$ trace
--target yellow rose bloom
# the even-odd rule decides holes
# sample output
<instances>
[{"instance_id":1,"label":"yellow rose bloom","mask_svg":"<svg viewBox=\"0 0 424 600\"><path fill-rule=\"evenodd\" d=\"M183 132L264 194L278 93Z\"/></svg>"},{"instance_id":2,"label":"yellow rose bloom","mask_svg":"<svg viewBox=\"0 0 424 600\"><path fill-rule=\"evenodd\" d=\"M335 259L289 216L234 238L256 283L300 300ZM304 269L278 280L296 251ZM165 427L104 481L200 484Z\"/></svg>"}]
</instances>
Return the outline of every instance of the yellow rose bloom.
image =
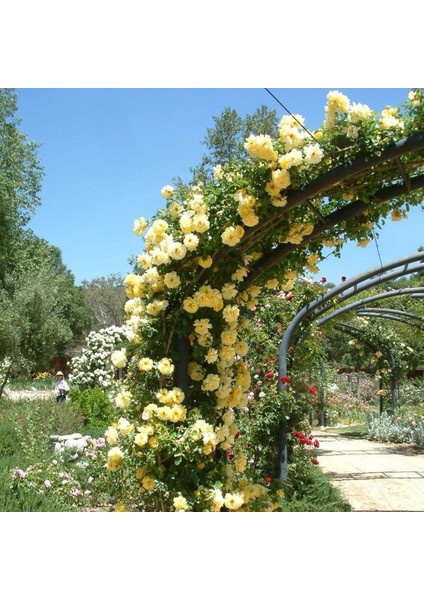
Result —
<instances>
[{"instance_id":1,"label":"yellow rose bloom","mask_svg":"<svg viewBox=\"0 0 424 600\"><path fill-rule=\"evenodd\" d=\"M173 505L177 512L184 512L188 510L188 504L186 499L181 495L175 497L173 501Z\"/></svg>"},{"instance_id":2,"label":"yellow rose bloom","mask_svg":"<svg viewBox=\"0 0 424 600\"><path fill-rule=\"evenodd\" d=\"M205 362L211 364L216 362L218 358L218 351L215 349L209 349L205 357Z\"/></svg>"},{"instance_id":3,"label":"yellow rose bloom","mask_svg":"<svg viewBox=\"0 0 424 600\"><path fill-rule=\"evenodd\" d=\"M150 359L145 357L140 359L137 364L139 370L144 372L152 370L152 369L154 365L153 360Z\"/></svg>"},{"instance_id":4,"label":"yellow rose bloom","mask_svg":"<svg viewBox=\"0 0 424 600\"><path fill-rule=\"evenodd\" d=\"M118 442L118 432L116 428L112 426L109 426L106 431L104 435L105 435L105 438L109 445L116 445Z\"/></svg>"},{"instance_id":5,"label":"yellow rose bloom","mask_svg":"<svg viewBox=\"0 0 424 600\"><path fill-rule=\"evenodd\" d=\"M146 475L142 480L142 486L143 486L145 490L153 490L156 485L154 478L152 475Z\"/></svg>"},{"instance_id":6,"label":"yellow rose bloom","mask_svg":"<svg viewBox=\"0 0 424 600\"><path fill-rule=\"evenodd\" d=\"M181 283L181 279L178 274L174 271L171 272L167 273L166 273L164 277L164 282L167 288L172 289L179 287Z\"/></svg>"},{"instance_id":7,"label":"yellow rose bloom","mask_svg":"<svg viewBox=\"0 0 424 600\"><path fill-rule=\"evenodd\" d=\"M199 258L198 261L199 265L203 268L208 268L212 265L213 261L211 257L209 255L207 258L203 259L204 258Z\"/></svg>"},{"instance_id":8,"label":"yellow rose bloom","mask_svg":"<svg viewBox=\"0 0 424 600\"><path fill-rule=\"evenodd\" d=\"M195 301L193 298L189 297L184 300L183 305L183 309L187 312L192 313L196 313L199 308L199 305Z\"/></svg>"},{"instance_id":9,"label":"yellow rose bloom","mask_svg":"<svg viewBox=\"0 0 424 600\"><path fill-rule=\"evenodd\" d=\"M224 231L221 236L222 243L226 245L233 246L237 245L240 241L244 234L244 229L240 226L234 227L229 225Z\"/></svg>"},{"instance_id":10,"label":"yellow rose bloom","mask_svg":"<svg viewBox=\"0 0 424 600\"><path fill-rule=\"evenodd\" d=\"M117 368L121 368L125 367L127 363L126 351L123 347L121 350L117 350L112 353L111 358L112 364Z\"/></svg>"},{"instance_id":11,"label":"yellow rose bloom","mask_svg":"<svg viewBox=\"0 0 424 600\"><path fill-rule=\"evenodd\" d=\"M118 432L123 434L121 435L128 436L134 429L134 425L133 425L126 419L122 417L120 417L120 418L117 425Z\"/></svg>"},{"instance_id":12,"label":"yellow rose bloom","mask_svg":"<svg viewBox=\"0 0 424 600\"><path fill-rule=\"evenodd\" d=\"M211 496L212 504L211 512L219 512L222 507L224 504L224 499L222 493L220 489L216 489L211 492Z\"/></svg>"},{"instance_id":13,"label":"yellow rose bloom","mask_svg":"<svg viewBox=\"0 0 424 600\"><path fill-rule=\"evenodd\" d=\"M273 147L272 141L271 137L267 134L263 135L252 135L247 138L244 147L250 156L264 159L270 161L277 160L277 155Z\"/></svg>"},{"instance_id":14,"label":"yellow rose bloom","mask_svg":"<svg viewBox=\"0 0 424 600\"><path fill-rule=\"evenodd\" d=\"M162 406L157 409L156 414L159 419L163 421L165 421L170 420L171 416L171 408L168 406Z\"/></svg>"},{"instance_id":15,"label":"yellow rose bloom","mask_svg":"<svg viewBox=\"0 0 424 600\"><path fill-rule=\"evenodd\" d=\"M192 251L196 249L200 241L198 236L192 233L191 233L184 235L184 245L187 249L188 251Z\"/></svg>"},{"instance_id":16,"label":"yellow rose bloom","mask_svg":"<svg viewBox=\"0 0 424 600\"><path fill-rule=\"evenodd\" d=\"M235 285L235 284L230 283L226 283L221 290L222 296L225 300L229 300L237 296L237 289Z\"/></svg>"},{"instance_id":17,"label":"yellow rose bloom","mask_svg":"<svg viewBox=\"0 0 424 600\"><path fill-rule=\"evenodd\" d=\"M224 345L232 346L236 342L237 338L237 331L233 330L225 330L221 332L221 340Z\"/></svg>"},{"instance_id":18,"label":"yellow rose bloom","mask_svg":"<svg viewBox=\"0 0 424 600\"><path fill-rule=\"evenodd\" d=\"M194 321L194 326L195 330L198 335L204 335L208 333L209 329L211 329L212 325L209 319L198 319Z\"/></svg>"},{"instance_id":19,"label":"yellow rose bloom","mask_svg":"<svg viewBox=\"0 0 424 600\"><path fill-rule=\"evenodd\" d=\"M118 408L127 408L129 405L133 396L132 396L131 392L125 390L117 394L115 401L115 403Z\"/></svg>"},{"instance_id":20,"label":"yellow rose bloom","mask_svg":"<svg viewBox=\"0 0 424 600\"><path fill-rule=\"evenodd\" d=\"M135 219L133 225L133 231L136 235L141 236L144 232L147 226L147 222L145 218L143 217L138 218L140 219Z\"/></svg>"},{"instance_id":21,"label":"yellow rose bloom","mask_svg":"<svg viewBox=\"0 0 424 600\"><path fill-rule=\"evenodd\" d=\"M240 356L245 356L248 352L249 348L247 343L243 341L240 341L236 343L235 348L235 352Z\"/></svg>"},{"instance_id":22,"label":"yellow rose bloom","mask_svg":"<svg viewBox=\"0 0 424 600\"><path fill-rule=\"evenodd\" d=\"M165 357L160 360L157 364L158 369L162 375L171 375L174 371L174 365L173 365L171 360Z\"/></svg>"},{"instance_id":23,"label":"yellow rose bloom","mask_svg":"<svg viewBox=\"0 0 424 600\"><path fill-rule=\"evenodd\" d=\"M210 222L205 214L197 214L193 217L192 224L193 230L198 233L203 233L208 230L210 226Z\"/></svg>"},{"instance_id":24,"label":"yellow rose bloom","mask_svg":"<svg viewBox=\"0 0 424 600\"><path fill-rule=\"evenodd\" d=\"M149 420L149 419L156 414L158 407L156 404L148 404L144 409L142 415L142 419L145 420Z\"/></svg>"},{"instance_id":25,"label":"yellow rose bloom","mask_svg":"<svg viewBox=\"0 0 424 600\"><path fill-rule=\"evenodd\" d=\"M172 197L175 191L173 187L169 185L165 185L161 190L161 194L164 198L168 199Z\"/></svg>"},{"instance_id":26,"label":"yellow rose bloom","mask_svg":"<svg viewBox=\"0 0 424 600\"><path fill-rule=\"evenodd\" d=\"M175 404L175 405L171 407L171 411L170 415L169 420L174 423L185 420L187 415L187 411L185 407L180 404Z\"/></svg>"},{"instance_id":27,"label":"yellow rose bloom","mask_svg":"<svg viewBox=\"0 0 424 600\"><path fill-rule=\"evenodd\" d=\"M134 442L136 445L141 447L148 443L148 435L145 432L136 434L134 441Z\"/></svg>"},{"instance_id":28,"label":"yellow rose bloom","mask_svg":"<svg viewBox=\"0 0 424 600\"><path fill-rule=\"evenodd\" d=\"M215 374L208 374L203 381L202 385L202 389L205 391L212 391L216 390L219 386L220 382L220 378L219 375Z\"/></svg>"},{"instance_id":29,"label":"yellow rose bloom","mask_svg":"<svg viewBox=\"0 0 424 600\"><path fill-rule=\"evenodd\" d=\"M240 313L240 309L236 306L235 305L225 307L223 311L223 316L224 320L228 323L232 323L237 321Z\"/></svg>"},{"instance_id":30,"label":"yellow rose bloom","mask_svg":"<svg viewBox=\"0 0 424 600\"><path fill-rule=\"evenodd\" d=\"M107 469L113 472L117 471L122 466L123 458L124 460L124 455L121 449L117 447L115 447L108 451Z\"/></svg>"},{"instance_id":31,"label":"yellow rose bloom","mask_svg":"<svg viewBox=\"0 0 424 600\"><path fill-rule=\"evenodd\" d=\"M233 511L238 510L244 503L244 497L243 493L227 493L224 498L224 504L226 508Z\"/></svg>"},{"instance_id":32,"label":"yellow rose bloom","mask_svg":"<svg viewBox=\"0 0 424 600\"><path fill-rule=\"evenodd\" d=\"M175 242L170 246L169 251L169 256L174 260L181 260L185 257L187 253L187 249L184 245L179 242Z\"/></svg>"}]
</instances>

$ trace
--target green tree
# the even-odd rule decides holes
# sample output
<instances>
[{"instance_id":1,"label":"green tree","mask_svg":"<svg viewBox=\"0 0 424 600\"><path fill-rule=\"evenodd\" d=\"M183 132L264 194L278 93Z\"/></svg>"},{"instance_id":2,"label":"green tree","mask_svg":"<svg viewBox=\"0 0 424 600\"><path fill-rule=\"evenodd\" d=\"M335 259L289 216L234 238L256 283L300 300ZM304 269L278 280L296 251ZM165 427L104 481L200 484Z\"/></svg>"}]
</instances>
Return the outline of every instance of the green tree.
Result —
<instances>
[{"instance_id":1,"label":"green tree","mask_svg":"<svg viewBox=\"0 0 424 600\"><path fill-rule=\"evenodd\" d=\"M39 162L37 155L38 144L29 140L19 129L20 119L16 117L17 105L17 94L13 89L0 89L0 232L0 281L4 278L6 271L14 266L14 255L16 241L22 229L29 221L36 208L40 203L40 195L43 170Z\"/></svg>"},{"instance_id":2,"label":"green tree","mask_svg":"<svg viewBox=\"0 0 424 600\"><path fill-rule=\"evenodd\" d=\"M92 329L96 331L109 327L113 325L118 326L122 324L124 317L124 307L126 299L125 290L124 279L121 274L113 274L106 277L100 277L96 278L91 281L84 280L82 283L82 289L85 300L93 315L93 322Z\"/></svg>"},{"instance_id":3,"label":"green tree","mask_svg":"<svg viewBox=\"0 0 424 600\"><path fill-rule=\"evenodd\" d=\"M215 126L207 129L207 134L202 142L207 148L209 152L203 156L200 164L191 170L194 182L205 181L211 178L213 167L219 164L223 165L235 159L242 159L248 157L244 147L244 141L250 135L268 134L276 137L278 130L278 122L276 110L269 110L264 104L252 114L241 117L236 110L228 107L218 116L213 116Z\"/></svg>"}]
</instances>

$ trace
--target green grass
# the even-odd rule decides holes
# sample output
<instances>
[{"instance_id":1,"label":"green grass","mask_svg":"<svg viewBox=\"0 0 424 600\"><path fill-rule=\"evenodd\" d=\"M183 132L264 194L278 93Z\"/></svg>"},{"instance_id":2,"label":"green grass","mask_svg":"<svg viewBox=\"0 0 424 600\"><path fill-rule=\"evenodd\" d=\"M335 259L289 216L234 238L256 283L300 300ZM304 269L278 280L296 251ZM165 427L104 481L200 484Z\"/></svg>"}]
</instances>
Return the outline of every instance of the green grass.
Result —
<instances>
[{"instance_id":1,"label":"green grass","mask_svg":"<svg viewBox=\"0 0 424 600\"><path fill-rule=\"evenodd\" d=\"M324 430L328 433L337 434L341 436L362 438L366 438L368 430L367 423L358 423L357 424L353 424L345 426L339 427L329 427Z\"/></svg>"}]
</instances>

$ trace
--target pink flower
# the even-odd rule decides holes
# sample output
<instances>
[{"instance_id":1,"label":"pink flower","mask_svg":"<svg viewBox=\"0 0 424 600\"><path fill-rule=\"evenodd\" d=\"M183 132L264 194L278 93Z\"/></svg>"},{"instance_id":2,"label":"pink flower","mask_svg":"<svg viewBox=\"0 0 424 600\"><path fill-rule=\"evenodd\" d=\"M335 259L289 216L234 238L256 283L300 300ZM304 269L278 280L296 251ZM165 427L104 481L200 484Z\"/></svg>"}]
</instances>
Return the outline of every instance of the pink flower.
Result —
<instances>
[{"instance_id":1,"label":"pink flower","mask_svg":"<svg viewBox=\"0 0 424 600\"><path fill-rule=\"evenodd\" d=\"M59 462L55 459L53 459L52 462L53 465L57 465L58 463Z\"/></svg>"},{"instance_id":2,"label":"pink flower","mask_svg":"<svg viewBox=\"0 0 424 600\"><path fill-rule=\"evenodd\" d=\"M255 312L257 309L257 307L255 306L253 306L249 309L253 312Z\"/></svg>"},{"instance_id":3,"label":"pink flower","mask_svg":"<svg viewBox=\"0 0 424 600\"><path fill-rule=\"evenodd\" d=\"M98 447L102 447L105 446L105 442L106 443L104 438L98 438L97 441L97 445Z\"/></svg>"},{"instance_id":4,"label":"pink flower","mask_svg":"<svg viewBox=\"0 0 424 600\"><path fill-rule=\"evenodd\" d=\"M17 470L17 475L21 478L25 478L27 474L26 472L20 469Z\"/></svg>"}]
</instances>

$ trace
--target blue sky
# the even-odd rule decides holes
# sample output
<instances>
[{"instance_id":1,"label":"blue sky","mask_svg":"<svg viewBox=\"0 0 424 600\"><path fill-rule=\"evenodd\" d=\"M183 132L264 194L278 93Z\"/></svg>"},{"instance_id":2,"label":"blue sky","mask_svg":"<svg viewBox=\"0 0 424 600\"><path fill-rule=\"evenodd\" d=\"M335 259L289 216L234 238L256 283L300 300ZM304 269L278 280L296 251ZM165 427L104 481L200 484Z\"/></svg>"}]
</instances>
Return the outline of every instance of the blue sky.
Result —
<instances>
[{"instance_id":1,"label":"blue sky","mask_svg":"<svg viewBox=\"0 0 424 600\"><path fill-rule=\"evenodd\" d=\"M18 95L18 114L22 119L21 130L41 145L38 156L46 171L42 193L42 203L29 225L36 234L61 249L64 263L74 273L77 285L83 280L115 273L127 274L130 270L128 259L142 250L141 241L132 232L133 219L142 216L150 218L164 203L159 190L177 175L188 181L190 167L198 164L205 149L201 143L207 128L213 125L213 115L219 115L225 107L235 108L241 115L252 112L262 104L276 110L280 118L286 113L263 88L16 88ZM388 222L379 233L378 245L383 262L414 253L424 242L424 214L416 207L408 220L395 223ZM322 124L328 88L269 88L290 111L305 116L306 126L312 129ZM345 245L341 259L329 258L320 264L320 274L336 284L342 275L351 276L378 265L379 260L375 244L371 242L367 248L357 248L355 244ZM408 90L397 88L351 89L338 88L353 101L367 103L372 109L381 110L388 104L397 105L405 100Z\"/></svg>"}]
</instances>

